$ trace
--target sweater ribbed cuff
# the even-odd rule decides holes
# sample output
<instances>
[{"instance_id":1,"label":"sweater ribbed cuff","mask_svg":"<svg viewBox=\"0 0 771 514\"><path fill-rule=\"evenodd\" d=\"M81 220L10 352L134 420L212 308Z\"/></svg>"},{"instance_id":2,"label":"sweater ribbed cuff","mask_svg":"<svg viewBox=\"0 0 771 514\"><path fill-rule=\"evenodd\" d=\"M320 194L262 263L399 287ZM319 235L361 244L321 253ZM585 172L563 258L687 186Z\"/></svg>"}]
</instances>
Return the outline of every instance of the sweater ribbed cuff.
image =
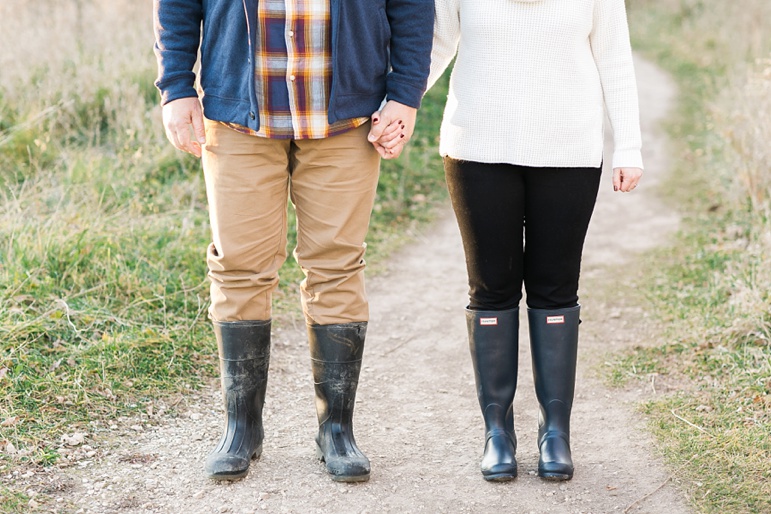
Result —
<instances>
[{"instance_id":1,"label":"sweater ribbed cuff","mask_svg":"<svg viewBox=\"0 0 771 514\"><path fill-rule=\"evenodd\" d=\"M634 167L644 169L642 157L640 150L634 149L636 150L618 150L613 153L612 162L613 168L630 167Z\"/></svg>"}]
</instances>

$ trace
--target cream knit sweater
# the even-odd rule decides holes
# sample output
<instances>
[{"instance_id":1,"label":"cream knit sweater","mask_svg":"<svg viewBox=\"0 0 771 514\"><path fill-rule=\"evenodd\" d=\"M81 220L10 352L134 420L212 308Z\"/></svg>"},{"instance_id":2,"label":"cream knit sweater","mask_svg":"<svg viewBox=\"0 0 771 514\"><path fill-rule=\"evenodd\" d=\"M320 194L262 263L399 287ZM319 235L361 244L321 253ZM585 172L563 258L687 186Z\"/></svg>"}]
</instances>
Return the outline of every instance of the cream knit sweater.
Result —
<instances>
[{"instance_id":1,"label":"cream knit sweater","mask_svg":"<svg viewBox=\"0 0 771 514\"><path fill-rule=\"evenodd\" d=\"M441 129L440 154L458 159L489 163L506 163L537 167L599 167L603 157L603 122L605 109L614 133L613 167L642 167L638 98L624 0L435 0L436 22L429 87L434 83L457 54Z\"/></svg>"}]
</instances>

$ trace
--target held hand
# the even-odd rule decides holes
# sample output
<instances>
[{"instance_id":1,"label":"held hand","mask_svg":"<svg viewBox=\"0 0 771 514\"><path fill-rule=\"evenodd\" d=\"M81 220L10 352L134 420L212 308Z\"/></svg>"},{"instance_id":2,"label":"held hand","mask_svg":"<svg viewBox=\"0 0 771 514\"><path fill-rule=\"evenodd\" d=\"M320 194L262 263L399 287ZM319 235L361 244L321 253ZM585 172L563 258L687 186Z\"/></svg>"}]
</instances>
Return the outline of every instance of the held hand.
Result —
<instances>
[{"instance_id":1,"label":"held hand","mask_svg":"<svg viewBox=\"0 0 771 514\"><path fill-rule=\"evenodd\" d=\"M398 157L401 153L405 145L410 139L414 131L417 109L405 105L389 99L382 111L376 112L372 115L372 124L368 139L384 159L390 159Z\"/></svg>"},{"instance_id":2,"label":"held hand","mask_svg":"<svg viewBox=\"0 0 771 514\"><path fill-rule=\"evenodd\" d=\"M398 157L401 153L404 147L403 143L398 143L404 139L403 132L404 126L401 120L395 120L390 123L382 132L376 141L370 141L383 159L393 159ZM373 114L373 117L378 116L380 112Z\"/></svg>"},{"instance_id":3,"label":"held hand","mask_svg":"<svg viewBox=\"0 0 771 514\"><path fill-rule=\"evenodd\" d=\"M642 176L643 172L642 168L630 167L622 167L620 168L614 168L613 173L613 185L614 191L629 192L636 188Z\"/></svg>"},{"instance_id":4,"label":"held hand","mask_svg":"<svg viewBox=\"0 0 771 514\"><path fill-rule=\"evenodd\" d=\"M205 144L205 134L201 104L197 97L190 97L175 100L164 105L162 111L164 125L167 138L177 148L201 158L201 145ZM191 140L191 127L195 138Z\"/></svg>"}]
</instances>

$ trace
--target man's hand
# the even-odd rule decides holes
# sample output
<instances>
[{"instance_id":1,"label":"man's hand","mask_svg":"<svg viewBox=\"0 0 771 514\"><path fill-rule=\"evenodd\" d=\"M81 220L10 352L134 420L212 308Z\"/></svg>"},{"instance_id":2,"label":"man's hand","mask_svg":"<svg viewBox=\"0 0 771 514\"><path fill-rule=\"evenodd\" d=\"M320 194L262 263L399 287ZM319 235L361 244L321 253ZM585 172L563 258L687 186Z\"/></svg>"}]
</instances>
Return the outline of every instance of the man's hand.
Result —
<instances>
[{"instance_id":1,"label":"man's hand","mask_svg":"<svg viewBox=\"0 0 771 514\"><path fill-rule=\"evenodd\" d=\"M636 188L643 173L643 169L632 167L622 167L613 169L613 185L614 191L629 192Z\"/></svg>"},{"instance_id":2,"label":"man's hand","mask_svg":"<svg viewBox=\"0 0 771 514\"><path fill-rule=\"evenodd\" d=\"M372 114L372 125L368 138L383 159L393 159L400 155L405 145L411 138L414 131L417 109L405 105L389 99L383 109Z\"/></svg>"},{"instance_id":3,"label":"man's hand","mask_svg":"<svg viewBox=\"0 0 771 514\"><path fill-rule=\"evenodd\" d=\"M164 105L162 109L163 122L167 138L177 148L201 158L201 145L205 144L205 134L201 104L197 97L189 97L175 100ZM191 139L191 127L195 138Z\"/></svg>"}]
</instances>

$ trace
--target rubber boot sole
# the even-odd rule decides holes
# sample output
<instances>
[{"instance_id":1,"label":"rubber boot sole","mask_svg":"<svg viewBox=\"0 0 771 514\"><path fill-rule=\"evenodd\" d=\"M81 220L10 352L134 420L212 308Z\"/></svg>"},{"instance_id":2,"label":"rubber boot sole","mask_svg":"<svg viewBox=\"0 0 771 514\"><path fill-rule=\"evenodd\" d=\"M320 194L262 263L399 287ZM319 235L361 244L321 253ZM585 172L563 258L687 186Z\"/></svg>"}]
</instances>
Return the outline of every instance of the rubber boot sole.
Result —
<instances>
[{"instance_id":1,"label":"rubber boot sole","mask_svg":"<svg viewBox=\"0 0 771 514\"><path fill-rule=\"evenodd\" d=\"M242 472L231 474L211 474L207 475L208 478L215 481L227 481L236 480L245 477L248 473L250 465ZM262 451L262 444L260 444L251 457L250 461L258 460L260 458Z\"/></svg>"},{"instance_id":2,"label":"rubber boot sole","mask_svg":"<svg viewBox=\"0 0 771 514\"><path fill-rule=\"evenodd\" d=\"M517 476L517 473L496 473L487 475L483 474L483 478L487 481L492 482L506 482L514 480Z\"/></svg>"},{"instance_id":3,"label":"rubber boot sole","mask_svg":"<svg viewBox=\"0 0 771 514\"><path fill-rule=\"evenodd\" d=\"M359 475L337 475L330 473L329 474L333 481L337 482L350 483L364 482L368 481L370 477L370 473L363 474ZM325 458L320 446L316 442L316 456L321 462L325 462Z\"/></svg>"},{"instance_id":4,"label":"rubber boot sole","mask_svg":"<svg viewBox=\"0 0 771 514\"><path fill-rule=\"evenodd\" d=\"M553 473L539 473L539 477L547 481L567 481L572 479L572 475Z\"/></svg>"},{"instance_id":5,"label":"rubber boot sole","mask_svg":"<svg viewBox=\"0 0 771 514\"><path fill-rule=\"evenodd\" d=\"M567 473L563 471L547 471L540 469L538 471L538 476L543 479L547 481L566 481L572 479L573 475L572 473Z\"/></svg>"}]
</instances>

